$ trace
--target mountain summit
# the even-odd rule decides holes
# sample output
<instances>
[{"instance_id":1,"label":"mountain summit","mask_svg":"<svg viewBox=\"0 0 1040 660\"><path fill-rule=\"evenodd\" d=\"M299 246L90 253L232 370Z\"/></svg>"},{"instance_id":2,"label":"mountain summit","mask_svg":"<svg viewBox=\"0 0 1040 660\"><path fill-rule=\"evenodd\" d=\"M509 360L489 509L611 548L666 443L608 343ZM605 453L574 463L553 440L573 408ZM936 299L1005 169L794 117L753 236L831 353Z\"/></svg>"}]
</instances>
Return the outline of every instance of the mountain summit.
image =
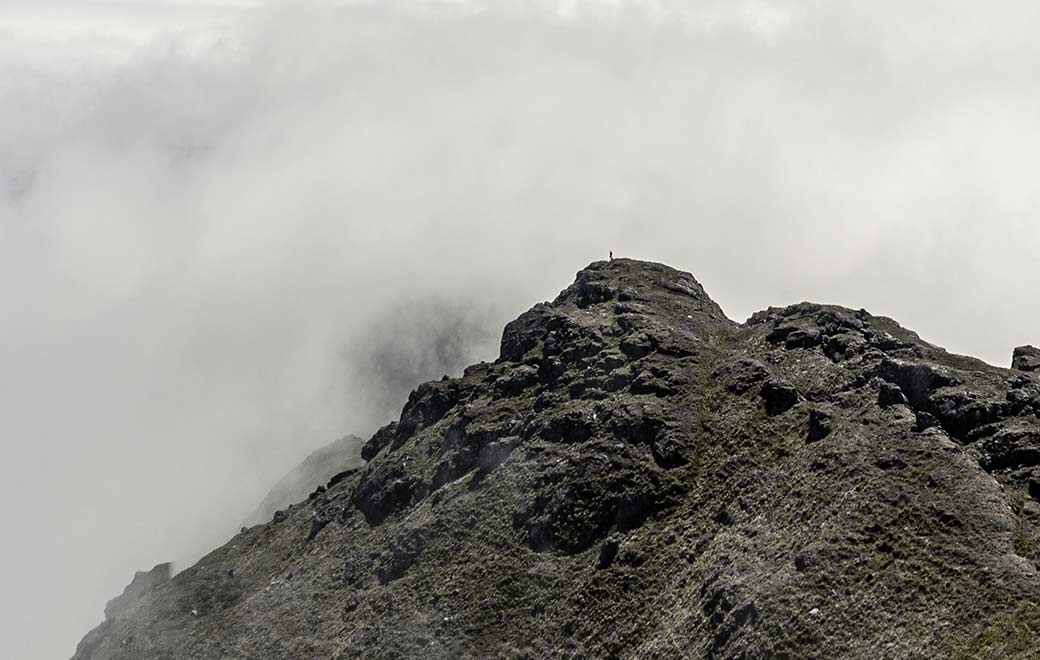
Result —
<instances>
[{"instance_id":1,"label":"mountain summit","mask_svg":"<svg viewBox=\"0 0 1040 660\"><path fill-rule=\"evenodd\" d=\"M1040 654L1040 373L1032 370L1034 353L1023 348L1012 371L947 353L888 319L835 306L805 303L760 311L743 324L730 321L692 275L653 263L620 259L590 264L553 302L538 304L505 327L497 361L470 366L461 377L425 383L413 391L399 418L363 443L364 466L337 474L303 501L244 531L188 569L125 602L79 644L74 660L333 658L701 658L720 659L1033 658Z\"/></svg>"}]
</instances>

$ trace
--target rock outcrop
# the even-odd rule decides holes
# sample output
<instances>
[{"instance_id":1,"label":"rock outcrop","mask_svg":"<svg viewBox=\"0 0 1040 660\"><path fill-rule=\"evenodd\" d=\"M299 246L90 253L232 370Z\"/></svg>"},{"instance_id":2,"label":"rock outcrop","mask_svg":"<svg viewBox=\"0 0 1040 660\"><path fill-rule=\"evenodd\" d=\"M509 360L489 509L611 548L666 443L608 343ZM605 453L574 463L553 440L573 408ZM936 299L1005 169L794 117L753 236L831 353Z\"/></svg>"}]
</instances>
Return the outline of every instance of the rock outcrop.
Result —
<instances>
[{"instance_id":1,"label":"rock outcrop","mask_svg":"<svg viewBox=\"0 0 1040 660\"><path fill-rule=\"evenodd\" d=\"M1014 348L1013 357L1012 368L1022 371L1033 372L1040 371L1040 349L1034 347L1030 345Z\"/></svg>"},{"instance_id":2,"label":"rock outcrop","mask_svg":"<svg viewBox=\"0 0 1040 660\"><path fill-rule=\"evenodd\" d=\"M498 360L469 367L461 377L422 384L412 393L398 420L377 431L361 450L367 465L340 474L268 523L245 530L187 570L141 596L131 614L107 622L85 639L75 660L254 658L936 658L1025 658L1040 655L1040 373L1004 369L935 348L890 319L840 307L805 303L762 311L741 325L728 319L692 276L657 264L620 259L590 264L553 302L538 304L505 327Z\"/></svg>"},{"instance_id":3,"label":"rock outcrop","mask_svg":"<svg viewBox=\"0 0 1040 660\"><path fill-rule=\"evenodd\" d=\"M142 596L155 587L169 580L172 572L172 563L160 563L148 571L138 571L123 593L107 603L105 609L105 619L112 619L124 616L129 613Z\"/></svg>"},{"instance_id":4,"label":"rock outcrop","mask_svg":"<svg viewBox=\"0 0 1040 660\"><path fill-rule=\"evenodd\" d=\"M327 482L335 475L350 469L359 468L365 463L360 454L361 447L364 441L356 436L347 435L313 452L302 462L279 481L264 498L261 503L245 522L248 527L270 521L276 512L303 500L319 486L323 486Z\"/></svg>"},{"instance_id":5,"label":"rock outcrop","mask_svg":"<svg viewBox=\"0 0 1040 660\"><path fill-rule=\"evenodd\" d=\"M103 623L85 636L77 646L75 657L91 657L96 647L106 640L110 629L118 618L125 618L132 615L144 595L170 580L172 573L172 564L167 562L158 564L148 571L138 571L121 594L108 601L104 610L105 618Z\"/></svg>"}]
</instances>

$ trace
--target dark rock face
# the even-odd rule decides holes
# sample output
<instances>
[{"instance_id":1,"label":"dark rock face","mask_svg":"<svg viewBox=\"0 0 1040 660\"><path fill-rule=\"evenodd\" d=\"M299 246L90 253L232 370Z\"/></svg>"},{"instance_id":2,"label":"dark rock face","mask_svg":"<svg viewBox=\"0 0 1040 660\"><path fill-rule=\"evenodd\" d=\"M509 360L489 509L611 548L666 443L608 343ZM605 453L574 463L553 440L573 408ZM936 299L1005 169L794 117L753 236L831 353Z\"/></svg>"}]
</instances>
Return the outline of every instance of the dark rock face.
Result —
<instances>
[{"instance_id":1,"label":"dark rock face","mask_svg":"<svg viewBox=\"0 0 1040 660\"><path fill-rule=\"evenodd\" d=\"M827 411L816 409L809 411L807 442L816 442L822 440L831 434L833 427L832 415Z\"/></svg>"},{"instance_id":2,"label":"dark rock face","mask_svg":"<svg viewBox=\"0 0 1040 660\"><path fill-rule=\"evenodd\" d=\"M792 385L781 380L768 380L762 387L761 394L764 400L766 413L771 416L782 414L794 406L798 400L798 393L796 388Z\"/></svg>"},{"instance_id":3,"label":"dark rock face","mask_svg":"<svg viewBox=\"0 0 1040 660\"><path fill-rule=\"evenodd\" d=\"M909 402L899 386L895 384L887 382L882 382L879 386L878 405L884 407L895 405L907 405Z\"/></svg>"},{"instance_id":4,"label":"dark rock face","mask_svg":"<svg viewBox=\"0 0 1040 660\"><path fill-rule=\"evenodd\" d=\"M1022 371L1031 372L1040 371L1040 349L1028 345L1015 348L1013 354L1012 368Z\"/></svg>"},{"instance_id":5,"label":"dark rock face","mask_svg":"<svg viewBox=\"0 0 1040 660\"><path fill-rule=\"evenodd\" d=\"M619 259L591 264L553 302L539 304L505 327L498 360L469 367L461 378L425 383L412 392L399 420L380 429L360 450L368 464L341 472L268 524L247 529L195 566L149 590L83 640L75 660L174 658L767 658L1003 658L1040 653L1040 643L1021 631L1036 631L1040 586L1040 373L1000 369L935 348L889 319L833 306L805 303L758 312L743 325L729 321L692 276L658 264Z\"/></svg>"}]
</instances>

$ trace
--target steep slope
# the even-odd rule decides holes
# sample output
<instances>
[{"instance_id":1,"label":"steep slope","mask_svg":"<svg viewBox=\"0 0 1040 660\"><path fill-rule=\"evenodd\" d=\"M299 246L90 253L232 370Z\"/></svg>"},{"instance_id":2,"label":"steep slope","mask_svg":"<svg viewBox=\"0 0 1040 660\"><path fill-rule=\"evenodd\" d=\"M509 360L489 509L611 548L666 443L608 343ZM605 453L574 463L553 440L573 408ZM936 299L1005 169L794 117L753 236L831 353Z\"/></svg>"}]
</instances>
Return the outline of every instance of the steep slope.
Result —
<instances>
[{"instance_id":1,"label":"steep slope","mask_svg":"<svg viewBox=\"0 0 1040 660\"><path fill-rule=\"evenodd\" d=\"M757 313L744 325L729 321L692 276L658 264L617 260L592 263L554 302L539 304L505 327L498 361L469 367L461 378L427 383L414 390L398 421L379 430L364 446L365 466L339 474L305 501L246 531L171 580L154 587L87 636L75 660L226 658L1032 658L1040 654L1039 642L1040 380L1035 372L1001 369L933 347L888 319L842 308L807 303Z\"/></svg>"},{"instance_id":2,"label":"steep slope","mask_svg":"<svg viewBox=\"0 0 1040 660\"><path fill-rule=\"evenodd\" d=\"M348 469L360 467L364 462L360 455L360 450L364 441L356 436L347 435L311 453L301 463L288 473L275 485L245 522L248 527L269 521L276 512L306 498L318 485L323 485L336 474Z\"/></svg>"}]
</instances>

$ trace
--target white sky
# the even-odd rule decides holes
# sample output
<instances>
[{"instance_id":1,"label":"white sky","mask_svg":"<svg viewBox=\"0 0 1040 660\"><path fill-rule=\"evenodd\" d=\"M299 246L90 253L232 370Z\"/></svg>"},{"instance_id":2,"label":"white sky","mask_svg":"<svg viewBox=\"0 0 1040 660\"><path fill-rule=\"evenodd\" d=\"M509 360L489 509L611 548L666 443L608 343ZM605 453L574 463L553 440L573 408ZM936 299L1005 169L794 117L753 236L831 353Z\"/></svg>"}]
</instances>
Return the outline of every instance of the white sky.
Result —
<instances>
[{"instance_id":1,"label":"white sky","mask_svg":"<svg viewBox=\"0 0 1040 660\"><path fill-rule=\"evenodd\" d=\"M276 479L313 448L347 432L366 433L387 419L405 383L493 355L502 323L571 282L575 270L607 253L655 259L693 272L732 318L803 299L843 304L894 317L932 342L1006 366L1015 344L1040 343L1039 261L1040 162L1040 5L1034 2L790 1L385 3L50 2L0 2L0 282L0 498L9 503L0 559L8 569L0 604L0 637L12 659L65 658L135 571L169 559L188 561L228 536Z\"/></svg>"}]
</instances>

